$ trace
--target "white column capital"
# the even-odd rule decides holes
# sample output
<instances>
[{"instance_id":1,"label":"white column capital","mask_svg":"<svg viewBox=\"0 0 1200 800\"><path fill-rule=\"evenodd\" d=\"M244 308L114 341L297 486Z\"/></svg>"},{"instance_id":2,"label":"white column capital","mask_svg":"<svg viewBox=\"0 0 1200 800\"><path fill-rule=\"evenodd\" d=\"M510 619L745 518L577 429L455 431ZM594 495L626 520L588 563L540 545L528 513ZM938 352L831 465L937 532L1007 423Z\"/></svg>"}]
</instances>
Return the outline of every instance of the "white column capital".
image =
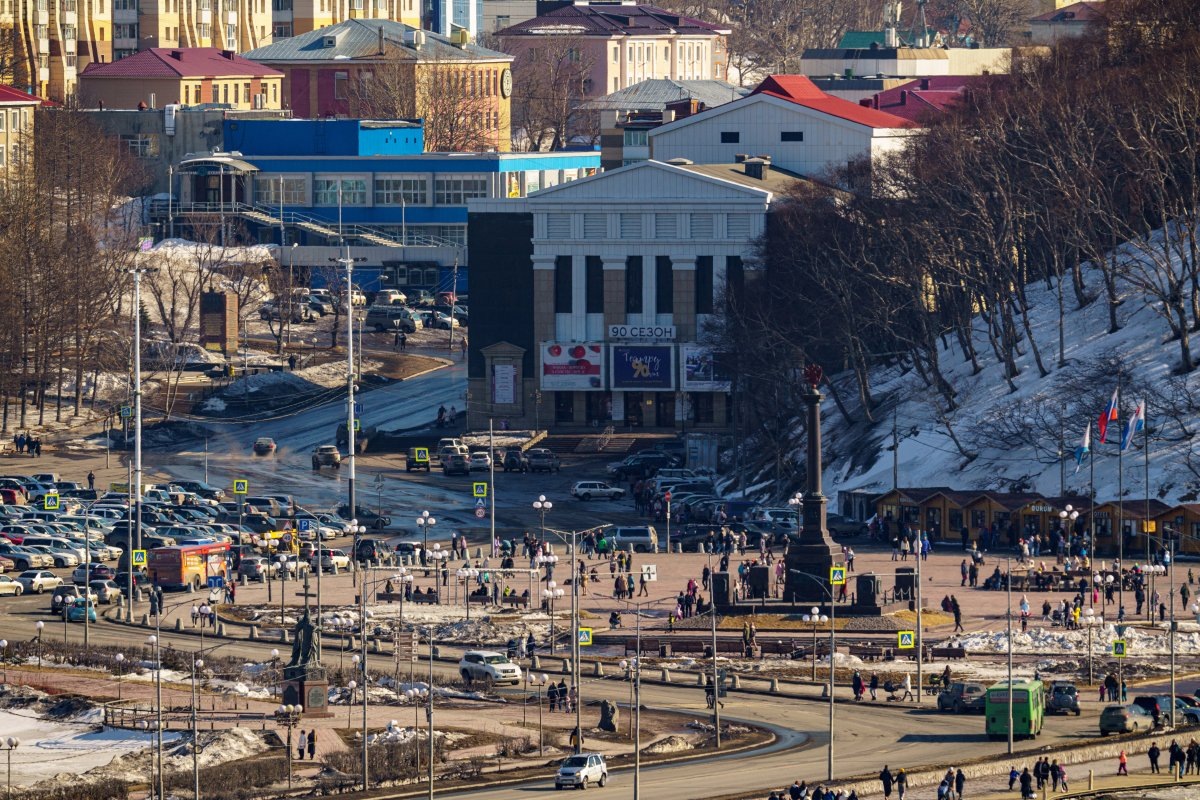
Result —
<instances>
[{"instance_id":1,"label":"white column capital","mask_svg":"<svg viewBox=\"0 0 1200 800\"><path fill-rule=\"evenodd\" d=\"M532 265L534 270L554 270L557 256L551 255L533 254L531 258Z\"/></svg>"}]
</instances>

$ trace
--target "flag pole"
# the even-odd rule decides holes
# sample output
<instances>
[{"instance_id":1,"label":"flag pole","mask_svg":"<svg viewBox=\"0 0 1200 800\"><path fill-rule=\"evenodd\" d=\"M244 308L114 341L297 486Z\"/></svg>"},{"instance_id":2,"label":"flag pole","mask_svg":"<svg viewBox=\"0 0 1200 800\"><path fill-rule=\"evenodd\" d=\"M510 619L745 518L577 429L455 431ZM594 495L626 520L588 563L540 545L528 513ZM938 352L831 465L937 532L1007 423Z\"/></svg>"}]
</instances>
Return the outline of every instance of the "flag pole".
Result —
<instances>
[{"instance_id":1,"label":"flag pole","mask_svg":"<svg viewBox=\"0 0 1200 800\"><path fill-rule=\"evenodd\" d=\"M1096 561L1095 499L1094 478L1094 462L1095 448L1089 448L1089 492L1090 500L1089 527L1090 531L1088 552L1093 565ZM1094 585L1092 595L1093 599L1096 594L1096 588ZM1099 573L1096 569L1092 569L1093 576ZM1089 440L1090 438L1090 419L1089 421ZM1094 599L1091 605L1094 609Z\"/></svg>"},{"instance_id":2,"label":"flag pole","mask_svg":"<svg viewBox=\"0 0 1200 800\"><path fill-rule=\"evenodd\" d=\"M1118 550L1118 562L1119 568L1117 572L1119 601L1118 612L1118 620L1123 622L1122 616L1124 612L1124 583L1123 576L1125 567L1123 553L1124 538L1123 483L1123 453L1122 442L1118 438L1118 515L1116 531ZM1121 373L1118 369L1117 403L1115 408L1118 436L1121 434L1121 422L1120 407Z\"/></svg>"}]
</instances>

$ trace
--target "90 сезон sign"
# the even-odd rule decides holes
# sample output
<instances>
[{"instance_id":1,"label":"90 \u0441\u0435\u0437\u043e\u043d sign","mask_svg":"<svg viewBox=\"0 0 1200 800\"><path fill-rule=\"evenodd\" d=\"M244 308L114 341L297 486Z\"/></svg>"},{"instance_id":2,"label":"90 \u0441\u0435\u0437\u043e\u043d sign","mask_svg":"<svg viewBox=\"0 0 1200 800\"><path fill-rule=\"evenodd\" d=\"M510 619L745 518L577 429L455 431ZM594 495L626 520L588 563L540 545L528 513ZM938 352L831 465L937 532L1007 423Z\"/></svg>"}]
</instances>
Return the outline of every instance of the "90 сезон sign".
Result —
<instances>
[{"instance_id":1,"label":"90 \u0441\u0435\u0437\u043e\u043d sign","mask_svg":"<svg viewBox=\"0 0 1200 800\"><path fill-rule=\"evenodd\" d=\"M676 326L635 326L618 324L608 326L608 338L619 340L672 340L676 338Z\"/></svg>"}]
</instances>

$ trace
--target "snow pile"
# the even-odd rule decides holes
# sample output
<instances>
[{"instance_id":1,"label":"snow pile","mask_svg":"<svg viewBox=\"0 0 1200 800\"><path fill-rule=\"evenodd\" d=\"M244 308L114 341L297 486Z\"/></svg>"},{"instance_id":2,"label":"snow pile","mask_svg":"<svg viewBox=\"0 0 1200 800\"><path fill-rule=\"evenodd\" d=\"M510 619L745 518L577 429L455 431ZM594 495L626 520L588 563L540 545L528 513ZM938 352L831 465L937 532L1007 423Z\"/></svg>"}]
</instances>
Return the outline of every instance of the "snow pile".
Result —
<instances>
[{"instance_id":1,"label":"snow pile","mask_svg":"<svg viewBox=\"0 0 1200 800\"><path fill-rule=\"evenodd\" d=\"M687 739L681 736L675 735L668 735L662 739L658 740L643 748L642 752L646 754L662 754L683 752L694 749L694 745Z\"/></svg>"},{"instance_id":2,"label":"snow pile","mask_svg":"<svg viewBox=\"0 0 1200 800\"><path fill-rule=\"evenodd\" d=\"M386 745L401 744L417 740L428 741L428 732L417 729L402 727L390 724L385 730L377 734L369 735L367 740L368 744L377 744ZM435 730L435 740L451 746L468 738L468 734Z\"/></svg>"},{"instance_id":3,"label":"snow pile","mask_svg":"<svg viewBox=\"0 0 1200 800\"><path fill-rule=\"evenodd\" d=\"M1148 423L1153 437L1162 426L1164 436L1150 445L1149 494L1168 503L1192 501L1200 487L1200 480L1184 463L1193 446L1189 436L1178 435L1178 425L1155 414L1154 399L1176 393L1167 383L1179 361L1179 344L1167 340L1166 329L1150 297L1120 283L1119 332L1108 333L1108 312L1099 271L1087 265L1082 270L1089 291L1101 295L1084 308L1075 308L1073 289L1066 287L1065 368L1058 368L1058 288L1055 280L1027 285L1032 333L1049 374L1042 378L1027 341L1014 356L1019 370L1016 393L1006 391L1002 367L992 352L984 319L974 319L974 340L982 369L976 375L954 337L945 337L937 359L948 382L958 393L959 409L947 415L960 440L1021 408L1059 408L1065 401L1068 414L1064 449L1069 457L1117 384L1115 374L1095 385L1096 398L1064 395L1064 381L1076 379L1105 364L1122 363L1126 378L1121 425L1136 398L1149 397ZM898 466L901 486L1007 490L1014 486L1051 496L1060 496L1060 464L1045 452L1057 450L1057 442L1045 442L1039 454L1031 444L1012 448L971 442L979 456L967 464L950 439L933 402L934 393L915 372L880 366L871 372L872 389L876 398L898 397L897 417L900 431ZM842 490L888 491L892 487L891 416L876 414L874 427L849 426L832 402L824 404L825 482L831 496ZM1095 484L1099 501L1115 498L1118 481L1116 444L1098 445L1093 435ZM1147 495L1141 437L1124 460L1124 488L1132 498ZM1066 495L1087 495L1089 476L1087 463L1077 474L1071 466L1066 473ZM862 418L850 383L841 384L851 415ZM764 482L746 491L749 496L774 490L774 482ZM803 451L793 455L802 461Z\"/></svg>"},{"instance_id":4,"label":"snow pile","mask_svg":"<svg viewBox=\"0 0 1200 800\"><path fill-rule=\"evenodd\" d=\"M346 381L346 365L339 360L290 371L266 371L247 375L230 383L221 394L227 397L242 394L252 394L266 390L273 392L288 391L307 392L319 387L331 389L344 386ZM263 356L260 363L249 363L249 367L265 369L279 362L273 357ZM202 409L214 412L224 410L224 402L214 403L215 397L205 402ZM362 366L364 373L379 369L382 363L364 359Z\"/></svg>"},{"instance_id":5,"label":"snow pile","mask_svg":"<svg viewBox=\"0 0 1200 800\"><path fill-rule=\"evenodd\" d=\"M1059 628L1033 628L1024 633L1014 628L1013 639L1013 651L1017 653L1032 654L1053 652L1066 654L1087 653L1088 635L1086 630L1067 630ZM1167 655L1171 650L1165 631L1160 635L1148 633L1139 628L1127 627L1122 638L1118 636L1114 625L1096 626L1092 633L1092 654L1097 655L1109 654L1114 639L1125 638L1131 655ZM955 640L970 653L1008 653L1007 631L985 631L960 636ZM1175 636L1175 650L1177 654L1188 655L1200 654L1200 631L1180 632Z\"/></svg>"}]
</instances>

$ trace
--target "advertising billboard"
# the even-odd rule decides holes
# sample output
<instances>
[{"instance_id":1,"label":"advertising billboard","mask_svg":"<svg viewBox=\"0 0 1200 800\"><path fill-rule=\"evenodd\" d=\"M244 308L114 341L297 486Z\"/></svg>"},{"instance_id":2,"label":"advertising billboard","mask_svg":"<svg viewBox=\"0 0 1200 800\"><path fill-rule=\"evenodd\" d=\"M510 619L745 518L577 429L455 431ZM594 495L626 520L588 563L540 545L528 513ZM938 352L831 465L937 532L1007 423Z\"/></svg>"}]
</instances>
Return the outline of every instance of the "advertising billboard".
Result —
<instances>
[{"instance_id":1,"label":"advertising billboard","mask_svg":"<svg viewBox=\"0 0 1200 800\"><path fill-rule=\"evenodd\" d=\"M674 350L673 345L653 345L612 345L612 389L629 391L650 390L671 390L675 387Z\"/></svg>"},{"instance_id":2,"label":"advertising billboard","mask_svg":"<svg viewBox=\"0 0 1200 800\"><path fill-rule=\"evenodd\" d=\"M541 386L542 390L587 391L603 391L603 371L604 349L600 343L544 343L541 347Z\"/></svg>"},{"instance_id":3,"label":"advertising billboard","mask_svg":"<svg viewBox=\"0 0 1200 800\"><path fill-rule=\"evenodd\" d=\"M725 354L717 353L702 345L682 345L683 374L681 387L687 391L729 391L731 387L731 377L725 367Z\"/></svg>"}]
</instances>

